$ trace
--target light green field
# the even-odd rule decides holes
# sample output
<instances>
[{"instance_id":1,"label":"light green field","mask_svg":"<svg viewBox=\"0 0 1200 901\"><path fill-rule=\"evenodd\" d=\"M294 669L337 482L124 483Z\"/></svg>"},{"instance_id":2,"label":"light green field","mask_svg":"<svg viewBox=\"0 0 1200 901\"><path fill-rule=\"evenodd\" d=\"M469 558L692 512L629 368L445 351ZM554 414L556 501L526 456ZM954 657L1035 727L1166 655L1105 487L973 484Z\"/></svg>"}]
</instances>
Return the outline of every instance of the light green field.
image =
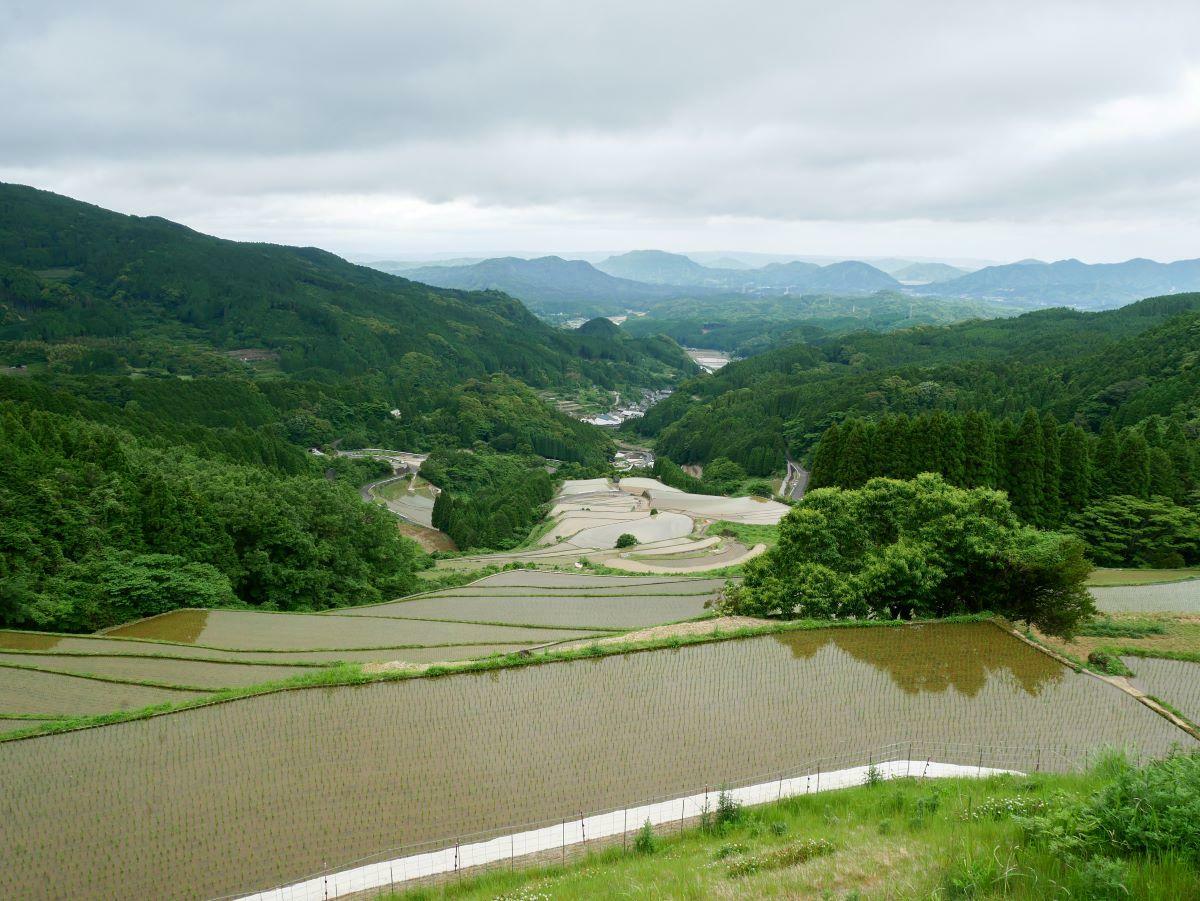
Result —
<instances>
[{"instance_id":1,"label":"light green field","mask_svg":"<svg viewBox=\"0 0 1200 901\"><path fill-rule=\"evenodd\" d=\"M1092 571L1087 584L1094 587L1141 585L1181 581L1200 578L1200 568L1154 569L1110 568L1097 568Z\"/></svg>"}]
</instances>

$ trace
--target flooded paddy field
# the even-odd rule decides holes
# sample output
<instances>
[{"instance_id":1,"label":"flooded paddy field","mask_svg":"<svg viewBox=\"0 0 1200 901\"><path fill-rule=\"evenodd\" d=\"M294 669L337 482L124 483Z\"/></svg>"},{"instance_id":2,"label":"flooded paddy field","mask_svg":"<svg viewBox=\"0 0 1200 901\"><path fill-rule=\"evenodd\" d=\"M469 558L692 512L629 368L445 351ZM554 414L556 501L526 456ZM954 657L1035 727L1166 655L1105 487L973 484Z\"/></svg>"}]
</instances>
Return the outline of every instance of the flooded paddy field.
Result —
<instances>
[{"instance_id":1,"label":"flooded paddy field","mask_svg":"<svg viewBox=\"0 0 1200 901\"><path fill-rule=\"evenodd\" d=\"M434 619L618 630L636 629L703 616L724 585L723 580L653 579L646 580L597 577L569 577L574 581L563 585L562 574L528 571L502 573L462 586L380 604L339 610L338 615Z\"/></svg>"},{"instance_id":2,"label":"flooded paddy field","mask_svg":"<svg viewBox=\"0 0 1200 901\"><path fill-rule=\"evenodd\" d=\"M346 615L358 614L376 617L413 617L569 627L621 630L637 628L699 617L706 612L705 605L715 595L705 594L621 595L602 597L552 596L483 596L437 595L347 610Z\"/></svg>"},{"instance_id":3,"label":"flooded paddy field","mask_svg":"<svg viewBox=\"0 0 1200 901\"><path fill-rule=\"evenodd\" d=\"M1124 657L1123 662L1135 674L1130 680L1133 685L1144 692L1170 705L1192 723L1200 724L1200 663L1158 658Z\"/></svg>"},{"instance_id":4,"label":"flooded paddy field","mask_svg":"<svg viewBox=\"0 0 1200 901\"><path fill-rule=\"evenodd\" d=\"M1087 674L1075 673L989 623L817 630L478 674L276 693L126 724L0 744L0 778L8 789L0 801L6 836L0 892L10 898L50 893L70 897L197 897L263 889L385 848L556 818L767 776L823 756L911 740L963 746L944 762L975 763L978 744L1046 749L1044 767L1057 765L1052 749L1134 746L1151 755L1196 742L1130 696Z\"/></svg>"},{"instance_id":5,"label":"flooded paddy field","mask_svg":"<svg viewBox=\"0 0 1200 901\"><path fill-rule=\"evenodd\" d=\"M74 716L100 714L166 703L175 703L204 696L203 692L182 691L138 685L108 682L85 677L21 669L5 666L0 668L0 712L7 714L45 714L55 716Z\"/></svg>"},{"instance_id":6,"label":"flooded paddy field","mask_svg":"<svg viewBox=\"0 0 1200 901\"><path fill-rule=\"evenodd\" d=\"M119 679L212 689L257 684L285 679L308 672L311 668L287 664L265 665L171 659L115 654L107 656L79 656L0 652L0 664L14 664L52 670ZM0 669L0 685L6 680L6 673Z\"/></svg>"},{"instance_id":7,"label":"flooded paddy field","mask_svg":"<svg viewBox=\"0 0 1200 901\"><path fill-rule=\"evenodd\" d=\"M660 576L631 577L625 576L593 575L527 570L510 570L493 575L463 588L465 589L485 585L489 588L503 586L550 588L578 588L597 589L601 587L618 588L657 586L679 586L696 590L718 590L725 579L696 579L684 580Z\"/></svg>"},{"instance_id":8,"label":"flooded paddy field","mask_svg":"<svg viewBox=\"0 0 1200 901\"><path fill-rule=\"evenodd\" d=\"M342 615L292 614L221 610L180 610L115 628L104 634L114 637L158 639L235 650L285 650L374 648L383 646L479 643L494 643L535 645L572 637L586 637L581 630L536 629L456 623L430 622Z\"/></svg>"},{"instance_id":9,"label":"flooded paddy field","mask_svg":"<svg viewBox=\"0 0 1200 901\"><path fill-rule=\"evenodd\" d=\"M1172 612L1200 614L1200 578L1171 583L1106 587L1099 587L1090 589L1099 610L1106 612Z\"/></svg>"},{"instance_id":10,"label":"flooded paddy field","mask_svg":"<svg viewBox=\"0 0 1200 901\"><path fill-rule=\"evenodd\" d=\"M510 653L530 646L527 642L505 644L473 643L454 645L375 647L368 649L302 650L281 651L266 649L247 651L232 651L138 639L122 639L83 635L64 635L0 630L0 653L10 652L15 662L20 662L22 653L49 651L64 661L97 655L210 661L249 664L360 662L403 660L414 662L426 662L465 659L497 653ZM63 669L71 668L64 662Z\"/></svg>"}]
</instances>

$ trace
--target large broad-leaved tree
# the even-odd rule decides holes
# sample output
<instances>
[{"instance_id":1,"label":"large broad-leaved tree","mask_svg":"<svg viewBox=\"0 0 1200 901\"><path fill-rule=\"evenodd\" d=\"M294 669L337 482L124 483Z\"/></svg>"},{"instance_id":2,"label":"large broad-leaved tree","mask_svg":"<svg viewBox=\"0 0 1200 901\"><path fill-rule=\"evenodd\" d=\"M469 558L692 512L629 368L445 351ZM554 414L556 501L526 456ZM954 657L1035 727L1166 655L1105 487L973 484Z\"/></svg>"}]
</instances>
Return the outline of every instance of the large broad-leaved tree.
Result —
<instances>
[{"instance_id":1,"label":"large broad-leaved tree","mask_svg":"<svg viewBox=\"0 0 1200 901\"><path fill-rule=\"evenodd\" d=\"M812 492L781 521L778 546L748 565L744 582L729 592L730 605L740 613L787 618L913 618L991 612L1027 622L1053 634L1068 634L1095 609L1083 583L1090 569L1081 540L1072 535L1039 530L1020 522L1004 493L985 488L965 489L952 486L939 476L926 473L907 481L877 478L858 489L820 489Z\"/></svg>"}]
</instances>

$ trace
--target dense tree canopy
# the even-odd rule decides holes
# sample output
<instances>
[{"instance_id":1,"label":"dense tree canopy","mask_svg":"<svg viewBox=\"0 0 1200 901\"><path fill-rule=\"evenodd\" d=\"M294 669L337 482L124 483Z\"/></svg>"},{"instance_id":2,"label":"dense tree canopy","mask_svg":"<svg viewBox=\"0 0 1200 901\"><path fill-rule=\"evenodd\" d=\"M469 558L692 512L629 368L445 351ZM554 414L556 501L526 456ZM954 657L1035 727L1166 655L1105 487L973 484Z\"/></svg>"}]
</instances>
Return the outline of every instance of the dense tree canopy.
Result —
<instances>
[{"instance_id":1,"label":"dense tree canopy","mask_svg":"<svg viewBox=\"0 0 1200 901\"><path fill-rule=\"evenodd\" d=\"M176 607L239 603L272 610L318 609L377 600L412 588L419 555L416 545L399 535L385 511L363 504L349 484L325 478L319 469L288 475L265 467L234 464L218 455L206 458L184 446L155 447L120 429L11 402L0 402L0 456L5 460L5 479L0 485L0 624L87 630Z\"/></svg>"},{"instance_id":2,"label":"dense tree canopy","mask_svg":"<svg viewBox=\"0 0 1200 901\"><path fill-rule=\"evenodd\" d=\"M461 549L507 549L525 538L533 524L545 514L546 506L554 495L554 484L541 458L465 450L437 451L422 464L421 475L442 489L435 502L433 513L433 525L448 534Z\"/></svg>"},{"instance_id":3,"label":"dense tree canopy","mask_svg":"<svg viewBox=\"0 0 1200 901\"><path fill-rule=\"evenodd\" d=\"M1082 542L1074 536L1044 531L1022 524L1003 493L984 488L962 489L931 473L908 481L874 478L858 489L820 489L812 492L782 520L778 545L747 565L744 582L730 592L729 605L739 613L790 618L886 618L935 617L987 611L1025 621L1054 634L1066 634L1095 610L1083 584L1089 570Z\"/></svg>"},{"instance_id":4,"label":"dense tree canopy","mask_svg":"<svg viewBox=\"0 0 1200 901\"><path fill-rule=\"evenodd\" d=\"M810 487L858 487L871 477L910 478L920 472L936 472L960 487L992 487L1007 491L1017 514L1030 523L1057 526L1065 516L1079 511L1095 499L1123 495L1144 499L1157 496L1186 504L1200 485L1200 446L1180 419L1154 417L1118 432L1110 423L1097 435L1030 410L1018 418L997 418L985 413L950 414L940 411L914 416L885 414L874 420L850 418L825 430L812 455Z\"/></svg>"}]
</instances>

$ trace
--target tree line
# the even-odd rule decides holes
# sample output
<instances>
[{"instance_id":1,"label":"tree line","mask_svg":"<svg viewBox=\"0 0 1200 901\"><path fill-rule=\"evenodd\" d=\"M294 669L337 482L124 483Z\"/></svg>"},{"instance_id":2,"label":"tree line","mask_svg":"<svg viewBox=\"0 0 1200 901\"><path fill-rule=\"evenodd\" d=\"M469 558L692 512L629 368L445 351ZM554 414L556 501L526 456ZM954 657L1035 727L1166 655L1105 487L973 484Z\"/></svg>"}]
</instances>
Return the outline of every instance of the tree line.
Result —
<instances>
[{"instance_id":1,"label":"tree line","mask_svg":"<svg viewBox=\"0 0 1200 901\"><path fill-rule=\"evenodd\" d=\"M922 472L938 473L954 486L998 488L1008 493L1014 512L1026 523L1048 528L1067 527L1086 537L1097 562L1109 565L1180 565L1200 561L1200 524L1194 507L1200 499L1200 449L1179 418L1153 417L1119 431L1109 419L1097 433L1029 409L1020 417L996 417L978 410L961 414L939 411L918 415L886 414L872 420L854 416L826 430L812 453L810 487L858 488L874 477L909 479Z\"/></svg>"}]
</instances>

